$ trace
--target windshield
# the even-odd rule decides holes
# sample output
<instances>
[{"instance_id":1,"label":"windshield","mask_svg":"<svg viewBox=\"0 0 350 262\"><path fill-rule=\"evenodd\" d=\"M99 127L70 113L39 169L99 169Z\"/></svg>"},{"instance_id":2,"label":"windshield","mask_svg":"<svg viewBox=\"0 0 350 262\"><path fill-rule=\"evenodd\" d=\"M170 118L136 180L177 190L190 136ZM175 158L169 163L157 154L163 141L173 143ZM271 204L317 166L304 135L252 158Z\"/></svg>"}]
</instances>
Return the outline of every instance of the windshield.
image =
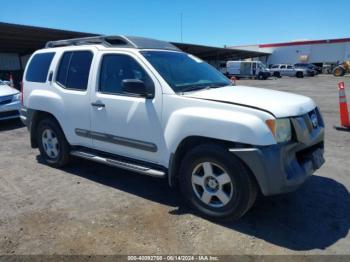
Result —
<instances>
[{"instance_id":1,"label":"windshield","mask_svg":"<svg viewBox=\"0 0 350 262\"><path fill-rule=\"evenodd\" d=\"M213 88L231 85L231 83L225 76L210 65L195 57L186 53L162 51L143 51L141 53L152 65L170 86L176 92L181 92L190 91L208 88Z\"/></svg>"},{"instance_id":2,"label":"windshield","mask_svg":"<svg viewBox=\"0 0 350 262\"><path fill-rule=\"evenodd\" d=\"M259 67L263 70L267 70L267 68L264 64L260 63L258 63Z\"/></svg>"}]
</instances>

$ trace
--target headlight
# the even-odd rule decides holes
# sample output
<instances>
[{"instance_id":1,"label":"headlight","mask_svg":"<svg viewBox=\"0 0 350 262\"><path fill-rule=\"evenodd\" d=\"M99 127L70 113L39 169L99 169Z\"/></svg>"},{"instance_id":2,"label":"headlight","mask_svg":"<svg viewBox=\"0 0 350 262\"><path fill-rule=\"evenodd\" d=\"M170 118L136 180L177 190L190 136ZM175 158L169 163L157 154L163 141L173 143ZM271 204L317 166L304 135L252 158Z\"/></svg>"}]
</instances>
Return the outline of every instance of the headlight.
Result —
<instances>
[{"instance_id":1,"label":"headlight","mask_svg":"<svg viewBox=\"0 0 350 262\"><path fill-rule=\"evenodd\" d=\"M291 126L290 120L287 118L282 118L284 119L268 120L266 122L267 126L268 126L275 138L277 142L277 143L286 142L290 141L292 137Z\"/></svg>"},{"instance_id":2,"label":"headlight","mask_svg":"<svg viewBox=\"0 0 350 262\"><path fill-rule=\"evenodd\" d=\"M21 97L21 93L16 94L14 95L12 100L15 101L21 100L20 99Z\"/></svg>"}]
</instances>

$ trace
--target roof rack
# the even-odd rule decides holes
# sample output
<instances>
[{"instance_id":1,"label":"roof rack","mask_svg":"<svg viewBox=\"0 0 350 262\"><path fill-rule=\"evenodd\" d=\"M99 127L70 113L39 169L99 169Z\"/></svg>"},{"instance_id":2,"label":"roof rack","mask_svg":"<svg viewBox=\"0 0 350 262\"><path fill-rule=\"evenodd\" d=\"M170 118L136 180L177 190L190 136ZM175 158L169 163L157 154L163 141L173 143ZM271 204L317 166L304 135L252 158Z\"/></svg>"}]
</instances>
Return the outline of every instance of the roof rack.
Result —
<instances>
[{"instance_id":1,"label":"roof rack","mask_svg":"<svg viewBox=\"0 0 350 262\"><path fill-rule=\"evenodd\" d=\"M69 39L64 40L52 41L47 42L45 47L48 48L70 46L89 45L98 44L102 45L106 47L120 47L127 48L150 49L163 49L168 50L181 51L180 49L168 42L147 38L142 37L130 36L115 35L113 36L99 36L79 38Z\"/></svg>"}]
</instances>

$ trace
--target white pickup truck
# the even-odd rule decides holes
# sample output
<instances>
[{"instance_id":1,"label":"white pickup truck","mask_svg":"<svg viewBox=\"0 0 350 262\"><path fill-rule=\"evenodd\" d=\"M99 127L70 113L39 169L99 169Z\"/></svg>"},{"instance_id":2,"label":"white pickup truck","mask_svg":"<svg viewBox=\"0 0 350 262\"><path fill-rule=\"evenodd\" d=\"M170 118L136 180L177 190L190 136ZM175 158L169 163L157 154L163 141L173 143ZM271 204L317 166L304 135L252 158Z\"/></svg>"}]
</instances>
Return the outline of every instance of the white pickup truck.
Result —
<instances>
[{"instance_id":1,"label":"white pickup truck","mask_svg":"<svg viewBox=\"0 0 350 262\"><path fill-rule=\"evenodd\" d=\"M238 219L253 205L258 191L265 195L285 193L296 189L316 170L323 164L324 140L324 124L319 110L310 98L294 94L242 86L232 86L227 78L211 66L199 59L183 52L166 42L138 37L112 36L102 36L49 42L45 48L34 53L27 64L23 80L23 106L21 110L21 119L27 126L30 133L31 146L39 149L43 159L51 166L62 167L74 156L147 175L168 179L170 186L178 185L187 201L202 214L214 218L227 218Z\"/></svg>"}]
</instances>

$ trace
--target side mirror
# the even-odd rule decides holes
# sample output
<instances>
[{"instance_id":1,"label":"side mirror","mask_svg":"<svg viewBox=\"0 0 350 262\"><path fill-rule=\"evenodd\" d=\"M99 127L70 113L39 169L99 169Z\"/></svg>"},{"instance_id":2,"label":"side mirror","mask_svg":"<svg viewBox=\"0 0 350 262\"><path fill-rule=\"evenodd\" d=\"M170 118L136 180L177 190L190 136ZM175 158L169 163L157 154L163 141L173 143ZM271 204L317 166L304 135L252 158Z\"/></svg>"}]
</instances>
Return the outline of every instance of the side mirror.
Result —
<instances>
[{"instance_id":1,"label":"side mirror","mask_svg":"<svg viewBox=\"0 0 350 262\"><path fill-rule=\"evenodd\" d=\"M136 95L150 99L154 97L154 86L153 88L149 87L147 87L143 81L136 79L124 79L122 82L122 88L125 93L133 94Z\"/></svg>"}]
</instances>

